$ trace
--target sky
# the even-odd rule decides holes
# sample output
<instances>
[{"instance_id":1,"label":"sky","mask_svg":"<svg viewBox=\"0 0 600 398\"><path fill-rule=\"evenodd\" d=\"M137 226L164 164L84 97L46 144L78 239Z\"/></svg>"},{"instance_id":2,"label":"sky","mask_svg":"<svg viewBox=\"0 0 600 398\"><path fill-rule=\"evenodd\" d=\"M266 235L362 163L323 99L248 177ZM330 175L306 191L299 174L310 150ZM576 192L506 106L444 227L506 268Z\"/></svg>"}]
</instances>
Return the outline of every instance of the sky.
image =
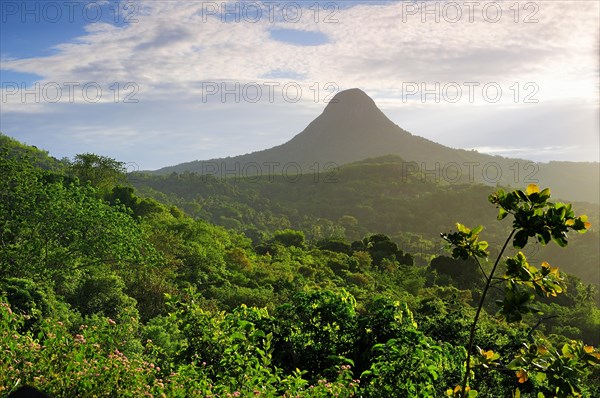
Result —
<instances>
[{"instance_id":1,"label":"sky","mask_svg":"<svg viewBox=\"0 0 600 398\"><path fill-rule=\"evenodd\" d=\"M599 161L600 68L599 61L600 2L594 1L276 1L138 1L14 1L0 1L0 132L43 149L58 158L89 152L110 156L145 171L189 161L239 155L283 144L301 131L321 113L335 92L356 87L365 91L391 120L409 132L455 148L475 149L490 154L536 160Z\"/></svg>"}]
</instances>

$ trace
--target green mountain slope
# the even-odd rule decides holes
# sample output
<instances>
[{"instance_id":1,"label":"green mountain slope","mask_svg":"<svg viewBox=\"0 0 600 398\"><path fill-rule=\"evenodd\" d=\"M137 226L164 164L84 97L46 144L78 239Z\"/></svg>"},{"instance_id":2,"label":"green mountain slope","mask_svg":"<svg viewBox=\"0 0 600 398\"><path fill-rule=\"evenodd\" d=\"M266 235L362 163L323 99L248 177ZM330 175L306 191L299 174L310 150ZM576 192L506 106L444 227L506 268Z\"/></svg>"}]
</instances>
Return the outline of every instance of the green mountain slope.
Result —
<instances>
[{"instance_id":1,"label":"green mountain slope","mask_svg":"<svg viewBox=\"0 0 600 398\"><path fill-rule=\"evenodd\" d=\"M135 175L132 181L139 191L160 200L179 206L192 215L235 230L244 231L250 236L258 232L267 233L290 227L304 231L312 241L333 237L353 241L372 233L383 233L389 235L406 251L415 254L417 263L424 265L442 250L442 242L438 235L459 221L468 225L487 225L484 235L491 243L500 243L509 228L509 223L495 223L496 209L486 201L495 188L482 184L436 182L423 173L406 173L404 160L395 156L387 156L346 165L333 172L284 177L280 176L221 179L189 172L164 176L148 175ZM560 251L534 244L529 254L544 259L591 282L600 284L598 224L598 205L581 202L574 205L578 211L589 215L594 228L585 235L572 237L576 244Z\"/></svg>"},{"instance_id":2,"label":"green mountain slope","mask_svg":"<svg viewBox=\"0 0 600 398\"><path fill-rule=\"evenodd\" d=\"M2 155L11 158L25 158L29 159L37 166L43 169L56 171L63 170L65 166L65 162L59 160L49 155L48 151L38 149L37 147L24 144L10 137L5 135L0 132L0 150Z\"/></svg>"}]
</instances>

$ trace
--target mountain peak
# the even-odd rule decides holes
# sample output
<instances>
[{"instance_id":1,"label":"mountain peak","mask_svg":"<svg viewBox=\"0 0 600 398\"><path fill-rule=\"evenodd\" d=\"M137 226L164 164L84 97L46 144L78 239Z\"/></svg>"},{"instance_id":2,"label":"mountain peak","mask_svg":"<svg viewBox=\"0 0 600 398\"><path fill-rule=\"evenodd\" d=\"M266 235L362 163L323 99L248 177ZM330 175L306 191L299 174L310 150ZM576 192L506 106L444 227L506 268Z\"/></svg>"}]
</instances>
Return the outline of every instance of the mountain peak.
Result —
<instances>
[{"instance_id":1,"label":"mountain peak","mask_svg":"<svg viewBox=\"0 0 600 398\"><path fill-rule=\"evenodd\" d=\"M344 90L337 93L332 100L332 102L343 99L349 99L369 101L373 101L364 91L358 88L352 88L350 89Z\"/></svg>"},{"instance_id":2,"label":"mountain peak","mask_svg":"<svg viewBox=\"0 0 600 398\"><path fill-rule=\"evenodd\" d=\"M288 154L288 158L304 159L309 157L316 162L334 162L339 164L348 163L354 160L389 154L389 143L402 141L410 135L397 126L378 108L373 100L363 91L357 88L341 91L332 98L321 115L312 122L299 134L282 146Z\"/></svg>"},{"instance_id":3,"label":"mountain peak","mask_svg":"<svg viewBox=\"0 0 600 398\"><path fill-rule=\"evenodd\" d=\"M347 115L355 114L355 115L367 112L371 112L375 109L378 110L376 105L372 98L368 96L365 92L357 88L350 89L338 92L330 101L323 112L324 114L331 113L343 113Z\"/></svg>"}]
</instances>

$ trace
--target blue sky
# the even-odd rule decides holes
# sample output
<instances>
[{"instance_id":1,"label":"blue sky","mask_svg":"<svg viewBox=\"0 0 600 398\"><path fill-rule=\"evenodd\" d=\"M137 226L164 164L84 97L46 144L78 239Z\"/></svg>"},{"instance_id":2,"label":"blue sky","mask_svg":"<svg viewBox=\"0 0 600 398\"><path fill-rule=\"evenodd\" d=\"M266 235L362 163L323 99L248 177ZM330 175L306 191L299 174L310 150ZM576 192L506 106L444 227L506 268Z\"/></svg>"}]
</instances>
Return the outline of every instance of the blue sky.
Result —
<instances>
[{"instance_id":1,"label":"blue sky","mask_svg":"<svg viewBox=\"0 0 600 398\"><path fill-rule=\"evenodd\" d=\"M395 123L411 132L449 146L536 160L599 161L599 17L598 2L482 2L472 10L463 2L423 2L281 1L274 3L227 1L4 1L0 2L0 130L9 136L50 151L56 157L72 157L77 153L94 152L137 164L143 169L153 169L187 161L237 155L274 146L289 140L322 112L328 98L338 90L361 87Z\"/></svg>"}]
</instances>

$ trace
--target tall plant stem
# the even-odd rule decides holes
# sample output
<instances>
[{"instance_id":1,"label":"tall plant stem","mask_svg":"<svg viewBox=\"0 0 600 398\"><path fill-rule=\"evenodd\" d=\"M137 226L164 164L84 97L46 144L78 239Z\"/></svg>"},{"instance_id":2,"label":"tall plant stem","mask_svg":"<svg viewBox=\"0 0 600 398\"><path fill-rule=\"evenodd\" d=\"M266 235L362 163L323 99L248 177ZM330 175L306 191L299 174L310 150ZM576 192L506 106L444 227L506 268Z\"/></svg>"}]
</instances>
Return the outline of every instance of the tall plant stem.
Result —
<instances>
[{"instance_id":1,"label":"tall plant stem","mask_svg":"<svg viewBox=\"0 0 600 398\"><path fill-rule=\"evenodd\" d=\"M470 363L474 339L477 324L484 302L487 292L489 289L495 272L505 250L517 229L513 229L504 244L498 256L488 277L486 277L486 283L479 302L473 322L470 329L470 333L467 352L466 367L466 371L463 380L461 394L461 398L466 398L466 389L471 369L471 365Z\"/></svg>"}]
</instances>

